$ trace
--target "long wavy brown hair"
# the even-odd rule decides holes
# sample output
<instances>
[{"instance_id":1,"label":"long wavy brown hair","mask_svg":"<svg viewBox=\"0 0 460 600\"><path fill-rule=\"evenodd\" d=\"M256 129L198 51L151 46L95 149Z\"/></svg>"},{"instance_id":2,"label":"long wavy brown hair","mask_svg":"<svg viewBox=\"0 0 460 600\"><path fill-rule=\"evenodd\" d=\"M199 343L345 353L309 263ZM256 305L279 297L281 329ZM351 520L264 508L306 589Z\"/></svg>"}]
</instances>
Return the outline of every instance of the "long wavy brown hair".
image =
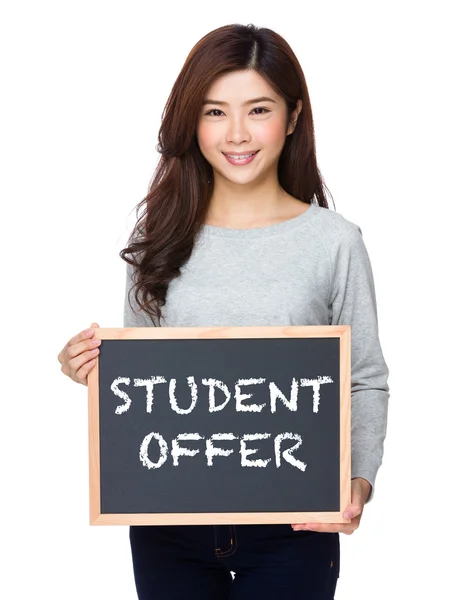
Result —
<instances>
[{"instance_id":1,"label":"long wavy brown hair","mask_svg":"<svg viewBox=\"0 0 460 600\"><path fill-rule=\"evenodd\" d=\"M232 24L215 29L203 37L191 50L175 82L165 106L159 131L157 149L161 156L149 186L149 192L136 207L136 223L125 248L119 252L122 259L133 266L134 295L139 306L151 316L160 320L170 281L180 275L181 268L192 253L195 237L205 220L213 190L213 169L199 149L196 134L196 129L206 92L218 77L234 71L252 69L265 78L267 82L286 102L289 116L294 111L298 99L302 99L302 108L294 132L287 138L278 163L278 176L280 184L288 194L308 204L315 202L323 207L329 208L324 190L328 191L317 165L313 119L308 90L302 69L293 51L284 38L270 29L251 25Z\"/></svg>"}]
</instances>

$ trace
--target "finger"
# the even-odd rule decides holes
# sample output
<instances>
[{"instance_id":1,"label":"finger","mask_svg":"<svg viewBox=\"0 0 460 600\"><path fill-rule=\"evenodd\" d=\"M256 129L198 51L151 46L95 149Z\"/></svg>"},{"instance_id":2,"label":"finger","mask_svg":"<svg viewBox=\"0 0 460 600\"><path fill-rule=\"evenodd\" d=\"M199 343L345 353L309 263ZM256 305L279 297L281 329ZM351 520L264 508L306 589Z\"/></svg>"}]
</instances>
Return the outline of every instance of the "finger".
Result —
<instances>
[{"instance_id":1,"label":"finger","mask_svg":"<svg viewBox=\"0 0 460 600\"><path fill-rule=\"evenodd\" d=\"M312 523L310 524L304 524L293 526L294 531L308 530L323 533L344 533L348 535L354 532L357 528L357 524L353 523L339 523L335 524L331 523Z\"/></svg>"},{"instance_id":2,"label":"finger","mask_svg":"<svg viewBox=\"0 0 460 600\"><path fill-rule=\"evenodd\" d=\"M87 385L87 377L92 368L95 366L96 361L95 359L91 359L91 360L85 363L75 374L76 379L75 380L84 385Z\"/></svg>"},{"instance_id":3,"label":"finger","mask_svg":"<svg viewBox=\"0 0 460 600\"><path fill-rule=\"evenodd\" d=\"M352 481L351 492L351 503L347 507L342 516L346 519L353 519L362 514L363 509L365 500L363 496L363 491L360 485Z\"/></svg>"},{"instance_id":4,"label":"finger","mask_svg":"<svg viewBox=\"0 0 460 600\"><path fill-rule=\"evenodd\" d=\"M80 342L91 338L94 334L94 330L91 328L84 330L79 333L71 338L65 345L59 354L58 359L61 364L65 361L66 355L69 348Z\"/></svg>"},{"instance_id":5,"label":"finger","mask_svg":"<svg viewBox=\"0 0 460 600\"><path fill-rule=\"evenodd\" d=\"M353 529L353 530L360 526L361 514L355 518L349 523L312 523L294 524L290 526L295 530L299 530L306 529L314 531L333 531L338 528Z\"/></svg>"},{"instance_id":6,"label":"finger","mask_svg":"<svg viewBox=\"0 0 460 600\"><path fill-rule=\"evenodd\" d=\"M70 375L75 381L80 380L78 373L84 366L87 363L91 361L96 359L99 353L99 348L92 348L92 349L82 353L77 356L69 361L68 366L69 364Z\"/></svg>"},{"instance_id":7,"label":"finger","mask_svg":"<svg viewBox=\"0 0 460 600\"><path fill-rule=\"evenodd\" d=\"M343 514L344 519L349 519L351 520L357 517L362 514L362 506L351 505L347 507L347 508Z\"/></svg>"},{"instance_id":8,"label":"finger","mask_svg":"<svg viewBox=\"0 0 460 600\"><path fill-rule=\"evenodd\" d=\"M69 340L68 344L66 345L70 346L90 338L94 335L94 329L95 328L91 327L89 328L84 330Z\"/></svg>"},{"instance_id":9,"label":"finger","mask_svg":"<svg viewBox=\"0 0 460 600\"><path fill-rule=\"evenodd\" d=\"M344 519L352 519L362 514L364 503L362 496L360 494L352 495L351 504L349 504L343 514Z\"/></svg>"},{"instance_id":10,"label":"finger","mask_svg":"<svg viewBox=\"0 0 460 600\"><path fill-rule=\"evenodd\" d=\"M101 342L100 338L91 337L68 347L66 352L64 355L64 359L68 362L75 358L84 353L100 346Z\"/></svg>"}]
</instances>

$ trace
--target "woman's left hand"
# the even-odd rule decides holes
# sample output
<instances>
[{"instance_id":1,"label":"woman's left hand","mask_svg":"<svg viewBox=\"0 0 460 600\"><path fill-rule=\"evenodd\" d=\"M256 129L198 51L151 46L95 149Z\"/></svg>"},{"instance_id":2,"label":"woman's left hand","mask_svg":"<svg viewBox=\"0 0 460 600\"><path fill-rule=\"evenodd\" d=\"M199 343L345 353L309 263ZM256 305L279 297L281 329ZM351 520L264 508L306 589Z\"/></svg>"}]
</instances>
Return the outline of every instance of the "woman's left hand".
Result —
<instances>
[{"instance_id":1,"label":"woman's left hand","mask_svg":"<svg viewBox=\"0 0 460 600\"><path fill-rule=\"evenodd\" d=\"M293 530L310 530L320 532L328 532L333 533L337 532L349 535L353 533L359 526L364 506L371 490L371 485L367 480L358 477L351 481L351 503L344 512L344 518L352 519L350 523L339 523L335 524L327 523L317 523L295 524L291 525Z\"/></svg>"}]
</instances>

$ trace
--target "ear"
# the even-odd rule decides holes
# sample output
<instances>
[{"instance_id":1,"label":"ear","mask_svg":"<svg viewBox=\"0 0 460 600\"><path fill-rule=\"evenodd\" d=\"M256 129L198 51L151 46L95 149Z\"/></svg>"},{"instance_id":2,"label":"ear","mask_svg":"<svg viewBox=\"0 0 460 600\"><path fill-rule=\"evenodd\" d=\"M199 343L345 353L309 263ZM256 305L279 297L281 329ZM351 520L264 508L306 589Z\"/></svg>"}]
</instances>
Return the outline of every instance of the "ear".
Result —
<instances>
[{"instance_id":1,"label":"ear","mask_svg":"<svg viewBox=\"0 0 460 600\"><path fill-rule=\"evenodd\" d=\"M291 114L290 122L288 128L287 135L289 135L293 133L295 129L298 118L300 113L302 109L302 100L299 99L297 102L296 108Z\"/></svg>"}]
</instances>

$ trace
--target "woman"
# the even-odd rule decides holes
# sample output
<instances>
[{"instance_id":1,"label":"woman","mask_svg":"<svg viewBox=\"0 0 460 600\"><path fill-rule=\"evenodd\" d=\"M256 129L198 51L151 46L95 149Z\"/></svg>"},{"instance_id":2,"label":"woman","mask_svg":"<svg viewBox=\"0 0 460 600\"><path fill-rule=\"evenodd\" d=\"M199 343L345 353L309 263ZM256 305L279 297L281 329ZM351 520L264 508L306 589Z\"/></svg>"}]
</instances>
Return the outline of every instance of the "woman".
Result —
<instances>
[{"instance_id":1,"label":"woman","mask_svg":"<svg viewBox=\"0 0 460 600\"><path fill-rule=\"evenodd\" d=\"M339 532L350 534L359 526L364 504L371 499L383 454L389 393L387 368L379 342L375 293L371 266L359 227L328 207L321 175L317 165L312 113L306 82L298 61L286 41L270 29L232 24L210 32L193 47L174 85L163 114L158 147L161 156L148 194L138 206L137 223L121 256L127 263L124 326L352 325L352 499L344 515L351 523L320 525L309 524L222 526L136 526L129 529L138 598L196 599L303 598L326 600L333 599L339 574ZM85 385L100 345L91 328L70 339L58 356L65 374Z\"/></svg>"}]
</instances>

